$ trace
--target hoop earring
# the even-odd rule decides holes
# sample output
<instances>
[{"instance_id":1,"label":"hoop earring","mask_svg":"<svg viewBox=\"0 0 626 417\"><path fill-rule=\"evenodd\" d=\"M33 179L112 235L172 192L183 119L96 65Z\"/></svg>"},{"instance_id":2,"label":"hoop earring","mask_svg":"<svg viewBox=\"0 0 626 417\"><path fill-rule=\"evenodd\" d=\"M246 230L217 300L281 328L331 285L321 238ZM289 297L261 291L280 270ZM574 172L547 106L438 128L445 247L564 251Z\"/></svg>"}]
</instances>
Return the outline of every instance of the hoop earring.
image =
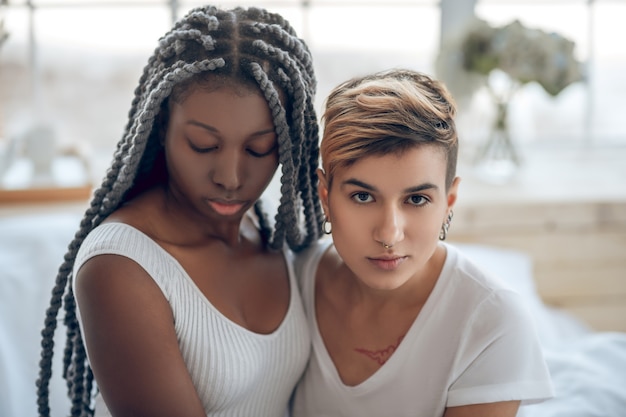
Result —
<instances>
[{"instance_id":1,"label":"hoop earring","mask_svg":"<svg viewBox=\"0 0 626 417\"><path fill-rule=\"evenodd\" d=\"M447 237L449 229L453 216L453 212L451 209L447 217L445 222L442 225L439 235L439 240L444 241Z\"/></svg>"},{"instance_id":2,"label":"hoop earring","mask_svg":"<svg viewBox=\"0 0 626 417\"><path fill-rule=\"evenodd\" d=\"M326 216L324 219L322 226L323 232L328 235L330 235L332 232L332 225Z\"/></svg>"}]
</instances>

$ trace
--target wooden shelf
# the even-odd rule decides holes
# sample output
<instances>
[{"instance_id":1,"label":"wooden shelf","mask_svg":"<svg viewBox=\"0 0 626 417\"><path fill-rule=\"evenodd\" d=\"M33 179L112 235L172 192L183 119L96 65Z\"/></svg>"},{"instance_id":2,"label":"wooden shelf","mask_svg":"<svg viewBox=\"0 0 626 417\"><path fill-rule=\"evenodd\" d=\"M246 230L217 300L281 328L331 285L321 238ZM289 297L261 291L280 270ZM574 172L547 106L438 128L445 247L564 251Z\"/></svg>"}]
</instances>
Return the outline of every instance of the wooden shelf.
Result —
<instances>
[{"instance_id":1,"label":"wooden shelf","mask_svg":"<svg viewBox=\"0 0 626 417\"><path fill-rule=\"evenodd\" d=\"M623 161L626 157L626 148L588 149L567 150L536 147L526 149L526 162L514 180L504 185L496 185L482 182L472 175L471 167L460 165L462 180L449 239L461 243L481 244L520 251L529 255L533 262L533 275L538 293L546 304L566 311L598 331L626 331L626 166Z\"/></svg>"},{"instance_id":2,"label":"wooden shelf","mask_svg":"<svg viewBox=\"0 0 626 417\"><path fill-rule=\"evenodd\" d=\"M0 205L11 204L49 203L59 202L80 201L87 201L91 195L92 189L92 185L83 185L85 186L71 187L29 188L19 189L6 189L0 188Z\"/></svg>"}]
</instances>

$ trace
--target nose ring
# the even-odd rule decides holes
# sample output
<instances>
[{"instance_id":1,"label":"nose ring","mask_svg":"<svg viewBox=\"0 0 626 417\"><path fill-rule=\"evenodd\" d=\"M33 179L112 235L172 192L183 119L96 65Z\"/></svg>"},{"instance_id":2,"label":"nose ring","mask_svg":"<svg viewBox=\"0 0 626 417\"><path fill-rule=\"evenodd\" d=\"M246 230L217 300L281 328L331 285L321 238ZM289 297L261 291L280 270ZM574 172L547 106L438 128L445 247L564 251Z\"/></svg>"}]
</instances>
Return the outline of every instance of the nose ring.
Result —
<instances>
[{"instance_id":1,"label":"nose ring","mask_svg":"<svg viewBox=\"0 0 626 417\"><path fill-rule=\"evenodd\" d=\"M384 249L389 249L393 247L393 245L386 244L385 242L381 242Z\"/></svg>"}]
</instances>

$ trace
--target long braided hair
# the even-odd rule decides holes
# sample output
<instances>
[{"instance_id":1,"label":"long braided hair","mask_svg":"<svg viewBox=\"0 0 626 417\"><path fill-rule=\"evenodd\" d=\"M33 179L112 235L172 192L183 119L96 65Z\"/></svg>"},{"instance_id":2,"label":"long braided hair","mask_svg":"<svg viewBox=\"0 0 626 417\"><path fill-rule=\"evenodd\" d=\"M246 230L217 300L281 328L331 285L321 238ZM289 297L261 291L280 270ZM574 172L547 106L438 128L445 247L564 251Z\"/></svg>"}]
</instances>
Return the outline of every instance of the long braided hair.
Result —
<instances>
[{"instance_id":1,"label":"long braided hair","mask_svg":"<svg viewBox=\"0 0 626 417\"><path fill-rule=\"evenodd\" d=\"M268 102L277 134L279 159L282 171L280 200L273 227L259 201L254 205L268 246L277 250L286 243L294 252L303 249L320 236L322 215L316 188L319 151L317 118L314 107L316 82L309 48L282 16L257 8L224 10L211 6L194 8L159 40L159 44L145 67L134 96L123 136L117 145L112 163L100 187L96 190L59 269L42 333L42 347L39 378L37 382L39 416L50 416L49 394L55 333L59 310L64 306L67 336L63 359L63 374L71 401L71 416L94 416L93 398L97 389L87 357L76 315L76 306L71 279L74 262L79 248L87 235L126 200L166 177L160 140L167 117L167 102L172 96L181 95L195 83L238 83L258 88Z\"/></svg>"}]
</instances>

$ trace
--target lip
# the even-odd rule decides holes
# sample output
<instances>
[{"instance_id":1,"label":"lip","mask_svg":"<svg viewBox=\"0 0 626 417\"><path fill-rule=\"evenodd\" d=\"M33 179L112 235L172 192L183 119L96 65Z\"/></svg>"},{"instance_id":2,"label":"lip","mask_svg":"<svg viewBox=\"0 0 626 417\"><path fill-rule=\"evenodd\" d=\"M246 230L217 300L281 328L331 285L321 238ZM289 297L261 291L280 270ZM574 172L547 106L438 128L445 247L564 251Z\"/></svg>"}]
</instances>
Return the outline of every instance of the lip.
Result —
<instances>
[{"instance_id":1,"label":"lip","mask_svg":"<svg viewBox=\"0 0 626 417\"><path fill-rule=\"evenodd\" d=\"M239 212L244 208L245 204L244 202L238 201L211 200L210 200L207 200L208 205L218 214L224 216L231 216Z\"/></svg>"},{"instance_id":2,"label":"lip","mask_svg":"<svg viewBox=\"0 0 626 417\"><path fill-rule=\"evenodd\" d=\"M367 259L375 266L383 270L391 271L396 269L408 258L403 256L382 256L380 257L368 257Z\"/></svg>"}]
</instances>

